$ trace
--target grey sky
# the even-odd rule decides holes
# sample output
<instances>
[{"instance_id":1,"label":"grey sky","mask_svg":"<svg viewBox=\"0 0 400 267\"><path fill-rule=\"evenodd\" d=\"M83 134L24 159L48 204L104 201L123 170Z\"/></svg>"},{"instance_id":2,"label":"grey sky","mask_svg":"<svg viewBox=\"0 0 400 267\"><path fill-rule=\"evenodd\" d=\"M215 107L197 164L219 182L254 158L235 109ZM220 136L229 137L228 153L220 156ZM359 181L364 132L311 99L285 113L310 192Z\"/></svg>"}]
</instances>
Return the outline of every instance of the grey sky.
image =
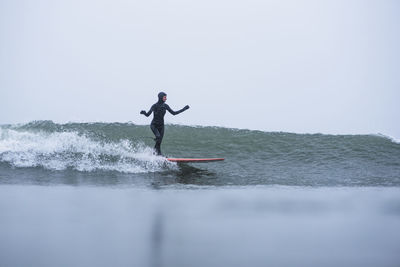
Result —
<instances>
[{"instance_id":1,"label":"grey sky","mask_svg":"<svg viewBox=\"0 0 400 267\"><path fill-rule=\"evenodd\" d=\"M175 110L187 104L191 106L190 110L177 116L167 115L166 122L194 125L213 125L274 131L338 133L381 133L400 138L400 70L400 1L337 0L321 1L228 1L205 0L201 1L175 0L170 1L86 0L39 0L35 1L0 0L0 123L16 123L45 119L61 122L72 121L131 121L138 124L150 123L150 119L138 114L140 110L149 108L155 101L159 90L168 93L168 103Z\"/></svg>"}]
</instances>

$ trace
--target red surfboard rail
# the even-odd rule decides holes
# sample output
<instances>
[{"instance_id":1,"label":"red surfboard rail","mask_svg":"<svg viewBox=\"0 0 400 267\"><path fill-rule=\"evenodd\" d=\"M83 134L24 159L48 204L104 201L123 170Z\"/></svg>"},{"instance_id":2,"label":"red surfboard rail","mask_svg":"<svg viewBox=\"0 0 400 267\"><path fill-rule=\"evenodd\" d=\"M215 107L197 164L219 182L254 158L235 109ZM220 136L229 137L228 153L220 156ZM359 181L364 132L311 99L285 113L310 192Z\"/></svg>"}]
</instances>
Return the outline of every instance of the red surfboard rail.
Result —
<instances>
[{"instance_id":1,"label":"red surfboard rail","mask_svg":"<svg viewBox=\"0 0 400 267\"><path fill-rule=\"evenodd\" d=\"M222 161L225 159L223 158L167 158L167 160L171 162L175 162L194 163L203 163L207 162Z\"/></svg>"}]
</instances>

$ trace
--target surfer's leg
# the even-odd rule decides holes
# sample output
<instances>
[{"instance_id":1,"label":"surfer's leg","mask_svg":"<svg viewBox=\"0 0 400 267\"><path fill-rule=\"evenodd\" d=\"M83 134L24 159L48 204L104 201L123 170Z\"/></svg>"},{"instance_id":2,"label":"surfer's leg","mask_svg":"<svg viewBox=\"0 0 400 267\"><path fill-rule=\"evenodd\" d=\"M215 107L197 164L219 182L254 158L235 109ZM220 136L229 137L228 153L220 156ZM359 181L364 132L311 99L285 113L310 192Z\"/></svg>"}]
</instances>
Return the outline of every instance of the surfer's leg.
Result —
<instances>
[{"instance_id":1,"label":"surfer's leg","mask_svg":"<svg viewBox=\"0 0 400 267\"><path fill-rule=\"evenodd\" d=\"M161 150L161 145L164 133L164 126L162 125L163 126L158 126L157 129L159 133L158 143L156 143L157 147L156 150L158 155L162 155Z\"/></svg>"},{"instance_id":2,"label":"surfer's leg","mask_svg":"<svg viewBox=\"0 0 400 267\"><path fill-rule=\"evenodd\" d=\"M154 147L156 151L157 155L161 155L161 152L160 147L163 135L163 129L162 131L162 135L160 132L160 127L154 126L156 125L151 125L151 129L154 134L156 138L155 139L155 145Z\"/></svg>"},{"instance_id":3,"label":"surfer's leg","mask_svg":"<svg viewBox=\"0 0 400 267\"><path fill-rule=\"evenodd\" d=\"M156 143L154 146L155 151L156 149L157 154L159 154L160 147L159 143L160 137L160 133L155 125L151 124L150 127L151 130L156 138L153 140L157 142Z\"/></svg>"},{"instance_id":4,"label":"surfer's leg","mask_svg":"<svg viewBox=\"0 0 400 267\"><path fill-rule=\"evenodd\" d=\"M164 125L163 125L158 128L160 135L160 144L161 144L164 134Z\"/></svg>"}]
</instances>

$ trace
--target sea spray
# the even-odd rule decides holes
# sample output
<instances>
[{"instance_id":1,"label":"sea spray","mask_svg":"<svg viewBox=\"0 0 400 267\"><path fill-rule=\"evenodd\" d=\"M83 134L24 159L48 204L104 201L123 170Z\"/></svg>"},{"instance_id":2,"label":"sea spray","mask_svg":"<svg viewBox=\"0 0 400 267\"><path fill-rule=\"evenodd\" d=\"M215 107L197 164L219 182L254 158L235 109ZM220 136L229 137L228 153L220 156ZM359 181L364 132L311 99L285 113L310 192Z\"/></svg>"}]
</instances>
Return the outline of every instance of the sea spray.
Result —
<instances>
[{"instance_id":1,"label":"sea spray","mask_svg":"<svg viewBox=\"0 0 400 267\"><path fill-rule=\"evenodd\" d=\"M117 142L109 142L102 140L94 140L83 134L75 131L61 132L35 131L11 129L1 129L0 136L0 160L8 163L15 167L41 167L52 170L64 170L68 168L74 169L80 171L87 171L100 170L115 171L131 173L138 173L158 171L168 167L173 168L174 164L167 163L162 157L155 156L152 149L141 142L133 143L127 139L122 139Z\"/></svg>"}]
</instances>

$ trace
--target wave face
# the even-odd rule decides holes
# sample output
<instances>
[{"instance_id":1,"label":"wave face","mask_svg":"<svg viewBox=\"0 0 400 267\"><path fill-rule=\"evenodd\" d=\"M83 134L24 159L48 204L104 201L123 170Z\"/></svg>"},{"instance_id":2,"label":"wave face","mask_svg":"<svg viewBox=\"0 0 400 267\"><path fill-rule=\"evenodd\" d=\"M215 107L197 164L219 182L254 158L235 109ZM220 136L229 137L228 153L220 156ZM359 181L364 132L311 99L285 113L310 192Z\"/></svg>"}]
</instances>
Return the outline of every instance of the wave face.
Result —
<instances>
[{"instance_id":1,"label":"wave face","mask_svg":"<svg viewBox=\"0 0 400 267\"><path fill-rule=\"evenodd\" d=\"M50 172L67 177L78 176L82 179L93 176L106 178L112 176L119 182L137 181L140 177L179 183L218 186L223 185L268 185L273 184L295 186L400 186L400 145L389 138L377 135L335 135L282 133L232 129L216 127L194 127L174 125L167 125L162 148L163 153L168 156L179 157L225 157L225 162L180 166L166 161L162 158L153 155L153 136L148 126L141 126L128 123L77 123L57 124L50 121L36 121L27 124L0 126L0 172L3 182L17 180L31 180L33 176L42 178Z\"/></svg>"}]
</instances>

